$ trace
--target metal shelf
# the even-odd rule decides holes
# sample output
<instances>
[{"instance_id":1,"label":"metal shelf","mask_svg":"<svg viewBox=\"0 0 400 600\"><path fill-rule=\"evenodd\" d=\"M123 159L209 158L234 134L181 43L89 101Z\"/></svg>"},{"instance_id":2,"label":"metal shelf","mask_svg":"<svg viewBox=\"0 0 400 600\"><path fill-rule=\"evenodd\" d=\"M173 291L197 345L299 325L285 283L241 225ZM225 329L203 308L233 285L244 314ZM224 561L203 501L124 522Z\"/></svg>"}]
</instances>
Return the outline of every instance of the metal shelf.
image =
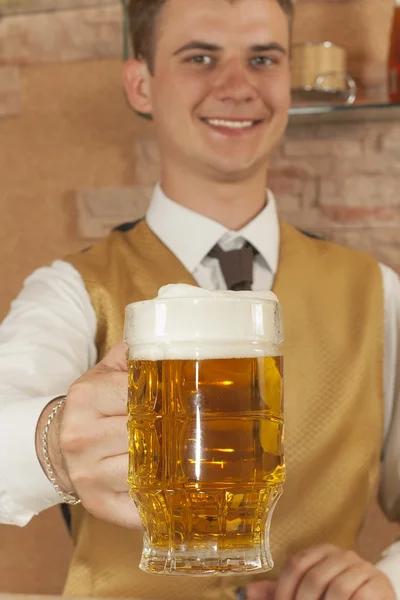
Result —
<instances>
[{"instance_id":1,"label":"metal shelf","mask_svg":"<svg viewBox=\"0 0 400 600\"><path fill-rule=\"evenodd\" d=\"M289 124L292 125L331 123L356 122L400 121L400 103L379 102L379 103L358 102L352 105L333 105L325 104L309 106L295 106L291 108Z\"/></svg>"}]
</instances>

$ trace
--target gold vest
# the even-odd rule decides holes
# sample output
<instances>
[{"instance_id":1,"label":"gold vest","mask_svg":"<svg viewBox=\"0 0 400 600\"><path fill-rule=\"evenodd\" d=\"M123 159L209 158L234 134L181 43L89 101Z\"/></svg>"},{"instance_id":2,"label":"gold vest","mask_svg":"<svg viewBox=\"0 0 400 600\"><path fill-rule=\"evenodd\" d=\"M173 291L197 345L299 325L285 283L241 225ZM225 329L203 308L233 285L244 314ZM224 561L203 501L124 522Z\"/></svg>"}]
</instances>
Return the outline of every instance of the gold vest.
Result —
<instances>
[{"instance_id":1,"label":"gold vest","mask_svg":"<svg viewBox=\"0 0 400 600\"><path fill-rule=\"evenodd\" d=\"M282 223L279 268L273 289L282 304L285 335L285 439L287 478L283 493L273 517L271 531L272 554L276 565L273 571L252 578L248 576L196 578L147 575L138 569L142 546L142 532L124 529L96 519L79 506L73 510L73 534L76 545L64 593L71 596L125 597L155 600L187 600L233 598L237 587L253 579L276 578L281 567L292 554L302 548L326 542L345 547L353 547L377 481L383 432L383 291L379 266L371 256L328 242L309 238L288 225ZM104 241L85 252L68 259L81 274L89 292L98 319L97 344L100 359L122 336L125 304L155 297L160 287L169 283L196 283L178 260L151 231L143 221L127 232L113 232Z\"/></svg>"}]
</instances>

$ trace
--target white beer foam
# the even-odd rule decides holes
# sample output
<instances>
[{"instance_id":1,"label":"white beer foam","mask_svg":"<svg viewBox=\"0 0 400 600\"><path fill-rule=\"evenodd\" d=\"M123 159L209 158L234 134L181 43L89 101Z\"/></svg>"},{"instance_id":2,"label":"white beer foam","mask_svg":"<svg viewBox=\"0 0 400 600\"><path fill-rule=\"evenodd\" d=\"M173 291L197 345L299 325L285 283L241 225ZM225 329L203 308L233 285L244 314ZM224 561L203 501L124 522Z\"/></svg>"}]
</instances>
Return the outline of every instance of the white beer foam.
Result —
<instances>
[{"instance_id":1,"label":"white beer foam","mask_svg":"<svg viewBox=\"0 0 400 600\"><path fill-rule=\"evenodd\" d=\"M272 292L230 291L210 291L190 285L179 284L163 286L155 299L131 304L126 307L124 336L129 346L130 359L151 360L237 358L271 356L280 355L283 336L280 307L277 297Z\"/></svg>"},{"instance_id":2,"label":"white beer foam","mask_svg":"<svg viewBox=\"0 0 400 600\"><path fill-rule=\"evenodd\" d=\"M185 284L170 284L160 288L157 298L190 298L194 299L206 297L219 299L224 298L234 299L237 300L241 298L253 299L270 300L278 302L277 296L272 291L261 291L257 292L251 291L210 290Z\"/></svg>"}]
</instances>

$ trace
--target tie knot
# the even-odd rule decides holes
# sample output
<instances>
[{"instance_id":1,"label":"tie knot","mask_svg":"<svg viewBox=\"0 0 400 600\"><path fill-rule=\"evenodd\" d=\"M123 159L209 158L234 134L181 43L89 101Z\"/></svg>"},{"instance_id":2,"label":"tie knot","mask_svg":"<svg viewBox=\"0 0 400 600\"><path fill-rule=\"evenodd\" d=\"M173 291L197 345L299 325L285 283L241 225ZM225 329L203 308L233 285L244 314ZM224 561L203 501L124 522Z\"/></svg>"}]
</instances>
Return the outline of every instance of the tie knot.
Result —
<instances>
[{"instance_id":1,"label":"tie knot","mask_svg":"<svg viewBox=\"0 0 400 600\"><path fill-rule=\"evenodd\" d=\"M251 290L253 281L253 260L256 252L252 244L246 243L240 250L224 251L218 244L210 251L209 256L218 259L228 289L237 291L240 290Z\"/></svg>"}]
</instances>

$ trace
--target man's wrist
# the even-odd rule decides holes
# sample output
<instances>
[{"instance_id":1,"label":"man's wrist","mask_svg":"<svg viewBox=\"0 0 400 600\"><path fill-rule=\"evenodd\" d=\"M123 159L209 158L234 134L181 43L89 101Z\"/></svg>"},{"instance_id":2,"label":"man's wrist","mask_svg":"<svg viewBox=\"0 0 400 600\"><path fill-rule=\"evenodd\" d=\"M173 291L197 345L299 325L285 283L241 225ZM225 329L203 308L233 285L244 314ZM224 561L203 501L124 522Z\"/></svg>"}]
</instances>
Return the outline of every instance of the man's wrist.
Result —
<instances>
[{"instance_id":1,"label":"man's wrist","mask_svg":"<svg viewBox=\"0 0 400 600\"><path fill-rule=\"evenodd\" d=\"M60 401L60 398L56 398L45 407L40 416L36 430L36 451L41 467L49 480L49 475L45 463L45 456L43 450L43 433L46 427L48 427L47 442L47 451L52 470L57 483L61 490L67 493L73 489L73 487L63 463L63 458L60 449L60 430L62 417L63 407L61 406L52 419L49 426L49 419L53 411Z\"/></svg>"}]
</instances>

